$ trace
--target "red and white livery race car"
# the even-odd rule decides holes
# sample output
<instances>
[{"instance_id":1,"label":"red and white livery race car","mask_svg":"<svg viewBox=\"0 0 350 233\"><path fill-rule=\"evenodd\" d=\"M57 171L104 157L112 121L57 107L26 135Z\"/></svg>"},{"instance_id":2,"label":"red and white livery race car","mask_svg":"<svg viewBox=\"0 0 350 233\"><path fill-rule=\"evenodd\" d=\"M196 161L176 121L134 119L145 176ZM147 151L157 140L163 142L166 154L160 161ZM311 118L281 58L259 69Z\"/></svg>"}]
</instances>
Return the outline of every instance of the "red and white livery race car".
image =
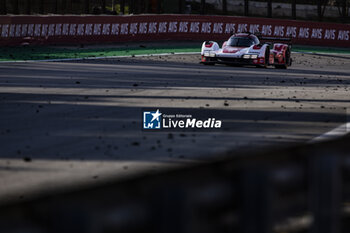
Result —
<instances>
[{"instance_id":1,"label":"red and white livery race car","mask_svg":"<svg viewBox=\"0 0 350 233\"><path fill-rule=\"evenodd\" d=\"M202 46L201 53L202 58L200 63L207 65L212 65L219 63L237 65L251 65L261 67L266 67L271 65L277 68L285 69L292 64L290 39L280 38L268 38L258 37L257 35L249 33L238 33L231 36L228 41L224 42L222 48L219 47L218 43L211 41L205 41Z\"/></svg>"}]
</instances>

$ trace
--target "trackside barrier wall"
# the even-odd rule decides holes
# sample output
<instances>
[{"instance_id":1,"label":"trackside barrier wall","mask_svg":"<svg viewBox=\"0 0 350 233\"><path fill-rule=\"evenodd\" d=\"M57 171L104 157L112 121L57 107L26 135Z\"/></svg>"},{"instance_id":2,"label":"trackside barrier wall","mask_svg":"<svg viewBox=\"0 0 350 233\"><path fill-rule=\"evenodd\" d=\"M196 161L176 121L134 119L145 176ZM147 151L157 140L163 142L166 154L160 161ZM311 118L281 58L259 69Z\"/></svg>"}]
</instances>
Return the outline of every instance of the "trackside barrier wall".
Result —
<instances>
[{"instance_id":1,"label":"trackside barrier wall","mask_svg":"<svg viewBox=\"0 0 350 233\"><path fill-rule=\"evenodd\" d=\"M180 15L134 15L130 16L0 16L0 45L5 46L13 45L34 44L77 43L93 43L139 41L180 40L226 40L232 32L254 32L259 31L263 36L291 38L294 44L299 44L323 46L331 46L350 47L350 24L343 24L327 23L260 18L244 17L220 16Z\"/></svg>"},{"instance_id":2,"label":"trackside barrier wall","mask_svg":"<svg viewBox=\"0 0 350 233\"><path fill-rule=\"evenodd\" d=\"M140 177L122 182L109 181L96 187L84 188L78 184L75 190L57 190L34 197L27 193L12 203L0 200L0 226L1 232L80 233L139 232L168 233L211 233L216 232L269 233L278 232L343 233L350 233L350 212L349 208L350 194L350 147L349 136L342 139L318 144L310 144L292 148L249 154L236 154L229 159L213 163L184 168L152 175L140 175Z\"/></svg>"}]
</instances>

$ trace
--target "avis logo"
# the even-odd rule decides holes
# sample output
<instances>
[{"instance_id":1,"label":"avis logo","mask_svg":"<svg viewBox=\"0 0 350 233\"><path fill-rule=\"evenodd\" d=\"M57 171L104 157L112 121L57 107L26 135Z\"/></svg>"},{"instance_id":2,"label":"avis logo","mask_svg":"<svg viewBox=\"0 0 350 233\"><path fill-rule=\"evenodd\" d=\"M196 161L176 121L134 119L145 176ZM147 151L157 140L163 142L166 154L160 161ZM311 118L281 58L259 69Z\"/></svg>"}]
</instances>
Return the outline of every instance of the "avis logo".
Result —
<instances>
[{"instance_id":1,"label":"avis logo","mask_svg":"<svg viewBox=\"0 0 350 233\"><path fill-rule=\"evenodd\" d=\"M152 111L154 112L149 111L143 112L143 129L161 129L161 117L162 113L159 112L159 108L156 112Z\"/></svg>"}]
</instances>

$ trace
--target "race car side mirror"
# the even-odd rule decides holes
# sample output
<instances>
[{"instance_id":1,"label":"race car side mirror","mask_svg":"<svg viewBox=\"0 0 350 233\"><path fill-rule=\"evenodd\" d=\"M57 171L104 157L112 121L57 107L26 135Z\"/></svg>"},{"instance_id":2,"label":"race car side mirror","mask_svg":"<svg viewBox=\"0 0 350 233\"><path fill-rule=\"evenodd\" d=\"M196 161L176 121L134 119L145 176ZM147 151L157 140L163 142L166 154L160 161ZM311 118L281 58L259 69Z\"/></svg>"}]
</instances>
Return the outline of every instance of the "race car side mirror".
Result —
<instances>
[{"instance_id":1,"label":"race car side mirror","mask_svg":"<svg viewBox=\"0 0 350 233\"><path fill-rule=\"evenodd\" d=\"M257 44L253 46L253 49L259 49L264 45L260 44Z\"/></svg>"}]
</instances>

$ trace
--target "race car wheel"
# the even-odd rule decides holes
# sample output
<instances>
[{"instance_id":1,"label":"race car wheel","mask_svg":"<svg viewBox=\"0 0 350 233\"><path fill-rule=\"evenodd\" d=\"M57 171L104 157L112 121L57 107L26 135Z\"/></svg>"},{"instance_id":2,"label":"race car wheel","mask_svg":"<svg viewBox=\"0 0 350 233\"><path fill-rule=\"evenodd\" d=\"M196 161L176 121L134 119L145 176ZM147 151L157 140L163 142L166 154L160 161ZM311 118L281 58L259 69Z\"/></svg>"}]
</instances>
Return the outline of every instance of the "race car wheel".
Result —
<instances>
[{"instance_id":1,"label":"race car wheel","mask_svg":"<svg viewBox=\"0 0 350 233\"><path fill-rule=\"evenodd\" d=\"M267 68L269 64L270 51L270 49L268 46L265 51L265 59L264 66L262 67Z\"/></svg>"},{"instance_id":2,"label":"race car wheel","mask_svg":"<svg viewBox=\"0 0 350 233\"><path fill-rule=\"evenodd\" d=\"M285 64L277 65L275 65L275 68L280 69L287 69L287 67L291 65L291 60L289 47L285 52L285 59L284 57Z\"/></svg>"},{"instance_id":3,"label":"race car wheel","mask_svg":"<svg viewBox=\"0 0 350 233\"><path fill-rule=\"evenodd\" d=\"M285 53L285 62L287 66L290 66L291 64L291 56L290 49L288 48Z\"/></svg>"},{"instance_id":4,"label":"race car wheel","mask_svg":"<svg viewBox=\"0 0 350 233\"><path fill-rule=\"evenodd\" d=\"M202 58L201 63L205 65L215 65L215 62L210 58L202 56Z\"/></svg>"}]
</instances>

